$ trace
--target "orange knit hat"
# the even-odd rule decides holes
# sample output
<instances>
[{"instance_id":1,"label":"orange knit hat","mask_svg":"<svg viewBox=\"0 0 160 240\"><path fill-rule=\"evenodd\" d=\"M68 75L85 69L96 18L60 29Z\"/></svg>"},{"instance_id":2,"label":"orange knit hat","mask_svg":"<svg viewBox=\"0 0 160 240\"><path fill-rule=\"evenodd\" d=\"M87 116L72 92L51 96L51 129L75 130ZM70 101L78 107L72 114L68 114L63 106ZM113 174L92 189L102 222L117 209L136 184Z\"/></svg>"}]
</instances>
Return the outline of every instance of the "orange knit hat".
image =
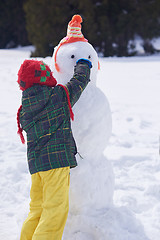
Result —
<instances>
[{"instance_id":1,"label":"orange knit hat","mask_svg":"<svg viewBox=\"0 0 160 240\"><path fill-rule=\"evenodd\" d=\"M59 67L56 61L57 57L57 53L59 49L63 44L77 42L77 41L88 42L88 40L84 38L84 37L81 31L81 27L82 19L80 15L75 15L71 18L73 19L69 22L67 32L67 36L62 39L59 44L57 49L56 50L54 57L55 63L55 67L58 72L60 71Z\"/></svg>"}]
</instances>

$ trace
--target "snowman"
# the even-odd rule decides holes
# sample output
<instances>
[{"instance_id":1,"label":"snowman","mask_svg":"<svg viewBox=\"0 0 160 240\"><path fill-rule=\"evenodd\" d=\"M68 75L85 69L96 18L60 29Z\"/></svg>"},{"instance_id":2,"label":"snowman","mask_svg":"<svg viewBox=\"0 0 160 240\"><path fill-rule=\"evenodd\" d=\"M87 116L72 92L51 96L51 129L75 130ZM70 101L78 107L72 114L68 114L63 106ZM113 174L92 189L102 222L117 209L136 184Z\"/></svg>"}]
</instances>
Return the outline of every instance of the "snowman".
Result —
<instances>
[{"instance_id":1,"label":"snowman","mask_svg":"<svg viewBox=\"0 0 160 240\"><path fill-rule=\"evenodd\" d=\"M78 165L75 169L71 170L70 203L70 214L81 214L84 212L91 212L91 209L97 209L106 208L112 205L113 201L114 181L114 177L111 164L110 163L103 153L106 147L111 134L111 127L112 123L111 118L111 113L108 101L106 97L100 89L96 85L97 75L99 67L99 63L97 53L90 43L84 37L81 31L81 25L82 19L80 15L74 15L71 21L68 23L67 36L60 41L59 45L55 47L52 59L53 60L52 65L54 75L58 83L62 84L66 84L73 74L75 64L78 59L82 58L89 59L92 63L90 82L73 108L74 115L75 117L72 123L72 128L79 154L77 157Z\"/></svg>"}]
</instances>

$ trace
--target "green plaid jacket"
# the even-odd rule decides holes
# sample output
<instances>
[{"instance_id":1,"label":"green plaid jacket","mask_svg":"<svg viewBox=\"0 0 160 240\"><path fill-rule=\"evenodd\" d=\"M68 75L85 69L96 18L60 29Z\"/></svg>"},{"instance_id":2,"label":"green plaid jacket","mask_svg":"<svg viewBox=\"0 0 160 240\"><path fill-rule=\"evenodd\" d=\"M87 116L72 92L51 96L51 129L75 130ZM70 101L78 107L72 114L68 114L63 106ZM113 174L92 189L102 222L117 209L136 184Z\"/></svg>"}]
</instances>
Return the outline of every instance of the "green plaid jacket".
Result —
<instances>
[{"instance_id":1,"label":"green plaid jacket","mask_svg":"<svg viewBox=\"0 0 160 240\"><path fill-rule=\"evenodd\" d=\"M70 114L65 90L61 86L57 86L53 88L46 86L35 85L23 91L22 100L22 109L20 113L20 122L23 128L27 134L27 154L29 169L30 173L33 174L40 171L46 171L52 169L64 167L75 167L77 164L76 160L75 155L77 151L76 145L73 137L71 129ZM79 98L82 92L88 84L90 75L90 69L86 63L78 63L75 68L74 74L72 79L65 85L69 93L71 104L73 106Z\"/></svg>"}]
</instances>

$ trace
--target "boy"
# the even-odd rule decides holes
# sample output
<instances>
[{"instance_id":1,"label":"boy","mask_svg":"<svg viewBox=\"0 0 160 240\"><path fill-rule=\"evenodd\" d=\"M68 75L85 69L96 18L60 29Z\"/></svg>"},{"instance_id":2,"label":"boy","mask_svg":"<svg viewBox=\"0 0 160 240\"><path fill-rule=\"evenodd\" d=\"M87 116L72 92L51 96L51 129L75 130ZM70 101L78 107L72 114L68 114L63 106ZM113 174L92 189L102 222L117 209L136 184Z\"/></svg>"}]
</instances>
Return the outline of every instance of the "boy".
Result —
<instances>
[{"instance_id":1,"label":"boy","mask_svg":"<svg viewBox=\"0 0 160 240\"><path fill-rule=\"evenodd\" d=\"M25 141L22 132L24 129L27 134L27 153L29 169L31 176L32 184L30 194L31 199L30 206L30 212L22 227L21 236L20 240L61 240L69 209L69 201L68 197L69 189L69 176L70 168L76 167L77 163L75 157L77 150L71 129L70 117L73 119L72 105L74 105L89 82L90 72L92 65L90 61L85 59L79 59L76 64L73 77L65 86L61 85L56 85L56 81L47 65L40 61L32 60L25 60L18 73L18 82L21 90L23 91L22 96L22 105L19 109L17 115L18 131L23 144Z\"/></svg>"}]
</instances>

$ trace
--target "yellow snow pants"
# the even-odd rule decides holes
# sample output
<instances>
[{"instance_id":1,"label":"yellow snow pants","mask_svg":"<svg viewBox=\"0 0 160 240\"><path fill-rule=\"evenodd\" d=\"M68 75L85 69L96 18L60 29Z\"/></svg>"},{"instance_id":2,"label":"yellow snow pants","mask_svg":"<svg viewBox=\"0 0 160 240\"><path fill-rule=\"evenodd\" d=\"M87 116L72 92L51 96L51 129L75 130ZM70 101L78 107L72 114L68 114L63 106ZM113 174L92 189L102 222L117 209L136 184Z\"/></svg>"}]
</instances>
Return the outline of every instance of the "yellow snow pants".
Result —
<instances>
[{"instance_id":1,"label":"yellow snow pants","mask_svg":"<svg viewBox=\"0 0 160 240\"><path fill-rule=\"evenodd\" d=\"M70 167L66 167L64 168L52 169L52 170L40 172L31 175L32 183L30 194L31 199L30 206L30 210L29 214L22 227L21 235L20 240L61 240L62 238L63 232L67 218L68 214L69 206L69 194L70 174L69 176L70 171Z\"/></svg>"}]
</instances>

